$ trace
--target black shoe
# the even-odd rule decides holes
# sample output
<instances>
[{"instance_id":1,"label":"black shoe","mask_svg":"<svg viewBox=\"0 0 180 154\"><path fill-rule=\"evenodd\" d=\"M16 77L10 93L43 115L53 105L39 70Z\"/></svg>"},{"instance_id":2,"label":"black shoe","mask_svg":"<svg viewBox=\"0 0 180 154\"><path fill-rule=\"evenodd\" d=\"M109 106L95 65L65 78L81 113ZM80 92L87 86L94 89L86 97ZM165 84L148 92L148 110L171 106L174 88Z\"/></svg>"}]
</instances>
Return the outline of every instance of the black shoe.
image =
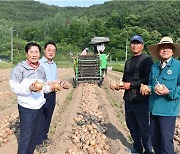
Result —
<instances>
[{"instance_id":1,"label":"black shoe","mask_svg":"<svg viewBox=\"0 0 180 154\"><path fill-rule=\"evenodd\" d=\"M130 154L142 154L142 152L135 150L137 149L131 148L126 151Z\"/></svg>"},{"instance_id":2,"label":"black shoe","mask_svg":"<svg viewBox=\"0 0 180 154\"><path fill-rule=\"evenodd\" d=\"M43 144L47 145L52 144L53 144L53 140L49 138L45 140L44 139Z\"/></svg>"},{"instance_id":3,"label":"black shoe","mask_svg":"<svg viewBox=\"0 0 180 154\"><path fill-rule=\"evenodd\" d=\"M146 151L142 154L153 154L153 152L149 152L151 151L147 152Z\"/></svg>"},{"instance_id":4,"label":"black shoe","mask_svg":"<svg viewBox=\"0 0 180 154\"><path fill-rule=\"evenodd\" d=\"M47 152L47 148L42 144L36 146L36 151L40 153L46 153Z\"/></svg>"}]
</instances>

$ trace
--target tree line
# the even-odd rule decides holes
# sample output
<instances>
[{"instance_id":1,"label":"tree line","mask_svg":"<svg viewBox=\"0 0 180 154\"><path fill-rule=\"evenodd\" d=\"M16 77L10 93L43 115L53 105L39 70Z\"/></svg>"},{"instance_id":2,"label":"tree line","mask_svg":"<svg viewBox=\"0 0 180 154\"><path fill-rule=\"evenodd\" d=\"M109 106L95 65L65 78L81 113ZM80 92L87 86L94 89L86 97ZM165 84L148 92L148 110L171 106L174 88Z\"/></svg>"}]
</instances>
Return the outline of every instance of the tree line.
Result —
<instances>
[{"instance_id":1,"label":"tree line","mask_svg":"<svg viewBox=\"0 0 180 154\"><path fill-rule=\"evenodd\" d=\"M101 36L109 37L110 41L106 48L106 52L111 54L112 60L124 60L126 47L126 42L129 47L129 41L130 37L136 34L140 35L144 38L145 44L145 52L147 52L147 46L158 42L162 36L171 36L176 42L180 42L179 33L180 35L180 29L179 25L180 21L180 8L179 10L180 1L161 1L157 2L151 1L109 1L102 4L89 7L63 7L51 6L33 1L0 1L0 55L6 56L10 56L11 52L11 40L10 29L13 25L13 35L14 63L16 63L24 58L24 46L27 42L34 41L38 42L42 47L45 41L54 40L58 46L58 55L56 60L68 60L71 58L68 52L72 52L75 54L81 52L83 48L88 47L92 50L92 48L88 43L92 37ZM130 52L128 52L128 57L131 57Z\"/></svg>"}]
</instances>

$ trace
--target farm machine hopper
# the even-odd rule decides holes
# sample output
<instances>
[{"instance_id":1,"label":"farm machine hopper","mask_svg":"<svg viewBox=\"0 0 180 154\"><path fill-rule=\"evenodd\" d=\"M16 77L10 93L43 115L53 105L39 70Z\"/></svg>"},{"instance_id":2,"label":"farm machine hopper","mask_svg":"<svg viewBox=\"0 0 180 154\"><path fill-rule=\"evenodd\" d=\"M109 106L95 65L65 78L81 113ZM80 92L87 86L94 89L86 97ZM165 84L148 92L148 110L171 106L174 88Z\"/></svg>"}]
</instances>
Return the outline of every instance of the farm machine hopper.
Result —
<instances>
[{"instance_id":1,"label":"farm machine hopper","mask_svg":"<svg viewBox=\"0 0 180 154\"><path fill-rule=\"evenodd\" d=\"M109 38L105 37L93 37L89 43L89 44L93 45L93 53L91 54L88 53L85 55L78 54L76 58L74 60L74 65L75 77L73 78L75 87L81 82L96 83L100 86L101 86L104 78L104 73L106 73L107 69L107 56L104 52L105 48L105 44L109 42L110 41Z\"/></svg>"}]
</instances>

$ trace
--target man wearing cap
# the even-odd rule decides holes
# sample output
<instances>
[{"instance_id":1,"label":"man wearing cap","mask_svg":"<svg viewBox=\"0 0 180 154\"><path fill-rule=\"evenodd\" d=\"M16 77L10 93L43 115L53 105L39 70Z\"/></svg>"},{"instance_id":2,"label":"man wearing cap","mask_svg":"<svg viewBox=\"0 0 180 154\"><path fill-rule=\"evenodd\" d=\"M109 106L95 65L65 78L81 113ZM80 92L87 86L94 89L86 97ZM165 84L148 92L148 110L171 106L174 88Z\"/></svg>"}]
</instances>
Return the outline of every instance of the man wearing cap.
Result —
<instances>
[{"instance_id":1,"label":"man wearing cap","mask_svg":"<svg viewBox=\"0 0 180 154\"><path fill-rule=\"evenodd\" d=\"M125 91L123 99L125 100L125 117L127 126L130 132L132 138L134 142L133 144L133 148L131 148L131 152L134 153L142 153L144 150L144 153L152 153L152 149L150 136L149 115L149 98L140 94L140 86L143 82L143 84L147 84L148 82L150 72L153 61L151 57L142 53L144 46L143 40L141 36L137 35L136 35L131 38L130 42L130 46L133 56L133 57L126 61L124 69L124 74L122 79L123 83L123 86L119 87L120 89L124 89Z\"/></svg>"},{"instance_id":2,"label":"man wearing cap","mask_svg":"<svg viewBox=\"0 0 180 154\"><path fill-rule=\"evenodd\" d=\"M180 105L180 62L177 60L175 58L180 56L180 45L172 42L174 41L169 37L163 37L158 44L150 45L148 49L152 57L153 57L159 60L159 62L154 64L151 69L151 74L149 80L149 84L148 84L150 96L150 123L152 138L152 143L154 150L156 154L174 154L174 150L173 139L175 127L176 116L178 116ZM149 93L143 93L142 94L146 95Z\"/></svg>"}]
</instances>

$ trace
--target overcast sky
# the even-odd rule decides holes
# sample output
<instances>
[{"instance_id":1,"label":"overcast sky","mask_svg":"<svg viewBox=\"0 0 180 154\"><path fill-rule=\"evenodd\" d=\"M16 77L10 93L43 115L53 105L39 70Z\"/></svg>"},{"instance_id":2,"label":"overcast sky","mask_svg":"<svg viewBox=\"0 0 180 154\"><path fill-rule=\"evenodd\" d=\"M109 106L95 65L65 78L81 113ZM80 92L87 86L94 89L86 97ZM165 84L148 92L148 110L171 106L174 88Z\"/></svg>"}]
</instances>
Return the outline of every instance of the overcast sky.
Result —
<instances>
[{"instance_id":1,"label":"overcast sky","mask_svg":"<svg viewBox=\"0 0 180 154\"><path fill-rule=\"evenodd\" d=\"M106 1L110 1L108 0L37 0L35 1L39 1L39 2L51 5L56 5L61 7L70 6L76 6L83 7L87 7L97 4L102 4Z\"/></svg>"}]
</instances>

